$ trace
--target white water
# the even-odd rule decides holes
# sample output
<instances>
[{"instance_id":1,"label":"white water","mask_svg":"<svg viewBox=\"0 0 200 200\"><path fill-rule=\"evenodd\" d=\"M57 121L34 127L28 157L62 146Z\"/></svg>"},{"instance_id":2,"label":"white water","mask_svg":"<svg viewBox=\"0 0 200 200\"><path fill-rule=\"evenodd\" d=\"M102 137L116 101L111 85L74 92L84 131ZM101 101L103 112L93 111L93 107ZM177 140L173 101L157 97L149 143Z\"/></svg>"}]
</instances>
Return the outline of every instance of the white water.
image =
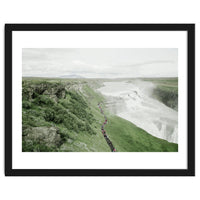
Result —
<instances>
[{"instance_id":1,"label":"white water","mask_svg":"<svg viewBox=\"0 0 200 200\"><path fill-rule=\"evenodd\" d=\"M154 83L137 80L135 82L129 83L125 81L119 82L104 82L104 86L98 89L102 94L106 96L107 100L107 105L111 112L112 112L118 116L123 118L133 123L139 127L145 130L149 133L159 138L165 139L170 142L178 143L178 112L166 106L162 103L150 97L155 86Z\"/></svg>"}]
</instances>

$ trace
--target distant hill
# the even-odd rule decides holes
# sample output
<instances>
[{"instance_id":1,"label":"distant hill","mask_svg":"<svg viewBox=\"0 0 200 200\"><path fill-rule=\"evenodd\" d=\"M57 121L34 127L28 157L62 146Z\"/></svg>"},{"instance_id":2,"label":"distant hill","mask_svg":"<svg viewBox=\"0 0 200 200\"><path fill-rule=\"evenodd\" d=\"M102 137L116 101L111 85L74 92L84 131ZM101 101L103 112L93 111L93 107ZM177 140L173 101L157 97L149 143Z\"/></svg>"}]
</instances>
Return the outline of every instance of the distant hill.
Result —
<instances>
[{"instance_id":1,"label":"distant hill","mask_svg":"<svg viewBox=\"0 0 200 200\"><path fill-rule=\"evenodd\" d=\"M85 78L79 75L73 74L70 75L64 75L59 77L62 78L78 78L80 79Z\"/></svg>"}]
</instances>

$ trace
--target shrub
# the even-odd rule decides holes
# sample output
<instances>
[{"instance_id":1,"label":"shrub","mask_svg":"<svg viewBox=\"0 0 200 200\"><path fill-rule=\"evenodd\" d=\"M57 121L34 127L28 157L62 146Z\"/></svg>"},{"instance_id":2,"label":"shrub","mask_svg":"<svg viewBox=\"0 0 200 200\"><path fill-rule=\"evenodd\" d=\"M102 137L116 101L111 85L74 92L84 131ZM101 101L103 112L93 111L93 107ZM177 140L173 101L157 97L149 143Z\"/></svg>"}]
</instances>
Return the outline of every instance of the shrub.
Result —
<instances>
[{"instance_id":1,"label":"shrub","mask_svg":"<svg viewBox=\"0 0 200 200\"><path fill-rule=\"evenodd\" d=\"M40 105L44 105L51 106L55 104L55 103L52 99L45 95L39 95L34 101L35 104Z\"/></svg>"},{"instance_id":2,"label":"shrub","mask_svg":"<svg viewBox=\"0 0 200 200\"><path fill-rule=\"evenodd\" d=\"M29 109L31 108L31 102L30 102L23 100L22 103L22 108Z\"/></svg>"},{"instance_id":3,"label":"shrub","mask_svg":"<svg viewBox=\"0 0 200 200\"><path fill-rule=\"evenodd\" d=\"M54 121L55 117L55 113L53 109L49 108L48 107L45 111L45 114L44 119L47 121Z\"/></svg>"},{"instance_id":4,"label":"shrub","mask_svg":"<svg viewBox=\"0 0 200 200\"><path fill-rule=\"evenodd\" d=\"M63 123L65 118L63 114L55 114L54 118L54 122L57 124L59 124Z\"/></svg>"},{"instance_id":5,"label":"shrub","mask_svg":"<svg viewBox=\"0 0 200 200\"><path fill-rule=\"evenodd\" d=\"M61 138L61 142L63 143L69 138L70 138L68 134L68 130L64 128L60 129L59 128L58 133L59 133Z\"/></svg>"}]
</instances>

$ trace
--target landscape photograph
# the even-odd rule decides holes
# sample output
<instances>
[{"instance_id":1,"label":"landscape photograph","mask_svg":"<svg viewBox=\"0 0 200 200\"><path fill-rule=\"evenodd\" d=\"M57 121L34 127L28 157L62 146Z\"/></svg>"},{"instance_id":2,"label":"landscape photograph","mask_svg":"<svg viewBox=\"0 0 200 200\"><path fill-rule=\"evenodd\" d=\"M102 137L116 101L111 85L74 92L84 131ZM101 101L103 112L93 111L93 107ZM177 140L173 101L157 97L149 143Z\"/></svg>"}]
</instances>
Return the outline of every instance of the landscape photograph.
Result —
<instances>
[{"instance_id":1,"label":"landscape photograph","mask_svg":"<svg viewBox=\"0 0 200 200\"><path fill-rule=\"evenodd\" d=\"M22 55L22 152L132 152L178 152L178 49L174 48L22 48Z\"/></svg>"}]
</instances>

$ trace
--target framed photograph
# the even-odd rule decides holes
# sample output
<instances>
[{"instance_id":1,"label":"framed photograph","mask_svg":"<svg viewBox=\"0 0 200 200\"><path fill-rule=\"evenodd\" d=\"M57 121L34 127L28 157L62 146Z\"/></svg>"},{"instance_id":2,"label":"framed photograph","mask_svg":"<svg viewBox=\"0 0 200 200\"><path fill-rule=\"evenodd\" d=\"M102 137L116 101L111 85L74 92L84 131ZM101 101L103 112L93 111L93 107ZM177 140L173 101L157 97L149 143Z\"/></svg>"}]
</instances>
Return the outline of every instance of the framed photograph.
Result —
<instances>
[{"instance_id":1,"label":"framed photograph","mask_svg":"<svg viewBox=\"0 0 200 200\"><path fill-rule=\"evenodd\" d=\"M5 176L12 176L195 176L195 171L195 81L195 24L190 24L5 24Z\"/></svg>"}]
</instances>

